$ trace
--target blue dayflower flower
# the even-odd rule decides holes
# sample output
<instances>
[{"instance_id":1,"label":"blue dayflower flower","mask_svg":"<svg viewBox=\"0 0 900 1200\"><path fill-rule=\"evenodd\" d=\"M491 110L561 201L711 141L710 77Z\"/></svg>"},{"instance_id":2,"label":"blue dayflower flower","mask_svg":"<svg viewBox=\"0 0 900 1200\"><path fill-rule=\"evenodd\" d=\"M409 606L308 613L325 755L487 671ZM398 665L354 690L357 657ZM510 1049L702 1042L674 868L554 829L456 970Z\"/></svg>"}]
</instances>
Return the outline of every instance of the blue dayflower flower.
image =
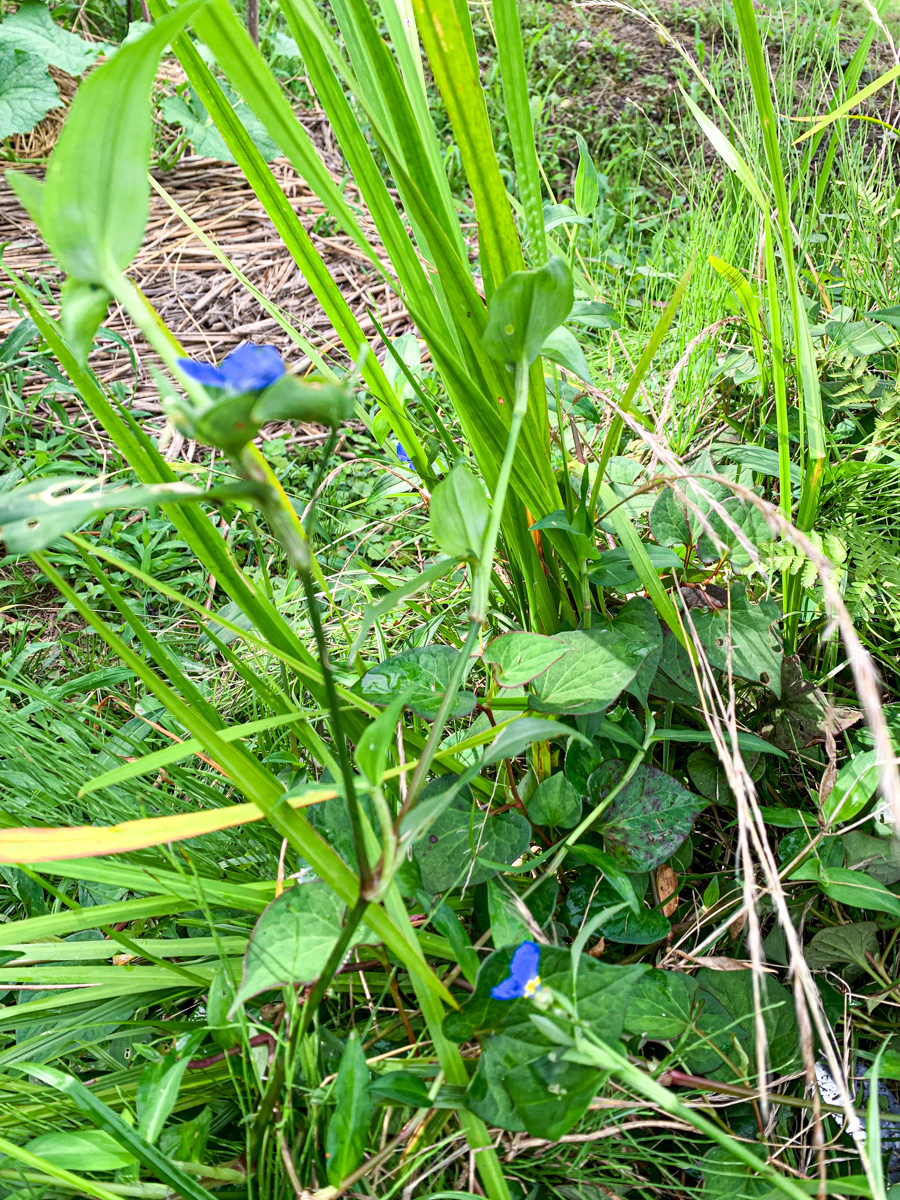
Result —
<instances>
[{"instance_id":1,"label":"blue dayflower flower","mask_svg":"<svg viewBox=\"0 0 900 1200\"><path fill-rule=\"evenodd\" d=\"M539 972L540 946L532 941L526 941L517 947L511 960L509 976L491 988L491 998L499 1000L508 1000L518 998L533 998L542 988Z\"/></svg>"},{"instance_id":2,"label":"blue dayflower flower","mask_svg":"<svg viewBox=\"0 0 900 1200\"><path fill-rule=\"evenodd\" d=\"M178 360L178 364L185 374L206 387L225 389L234 394L243 394L264 390L285 374L285 367L276 346L245 343L226 356L218 368L212 364L183 358Z\"/></svg>"},{"instance_id":3,"label":"blue dayflower flower","mask_svg":"<svg viewBox=\"0 0 900 1200\"><path fill-rule=\"evenodd\" d=\"M402 464L414 470L412 461L402 444L398 441L396 448L397 457Z\"/></svg>"}]
</instances>

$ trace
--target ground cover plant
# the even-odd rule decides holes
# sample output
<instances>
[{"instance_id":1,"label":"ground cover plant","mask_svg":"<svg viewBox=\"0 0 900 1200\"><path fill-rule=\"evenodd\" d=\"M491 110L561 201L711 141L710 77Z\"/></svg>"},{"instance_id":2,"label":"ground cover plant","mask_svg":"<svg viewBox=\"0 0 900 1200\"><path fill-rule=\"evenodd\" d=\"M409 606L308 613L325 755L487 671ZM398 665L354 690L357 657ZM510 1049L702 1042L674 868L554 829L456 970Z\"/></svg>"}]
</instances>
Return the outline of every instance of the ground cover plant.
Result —
<instances>
[{"instance_id":1,"label":"ground cover plant","mask_svg":"<svg viewBox=\"0 0 900 1200\"><path fill-rule=\"evenodd\" d=\"M34 1197L411 1197L889 1196L898 1173L897 894L896 439L900 328L895 80L887 5L856 14L760 13L742 0L719 21L695 17L693 44L653 14L623 13L666 50L671 139L637 117L614 135L595 114L558 119L574 80L540 66L590 34L624 74L632 53L590 24L601 12L415 0L411 6L289 0L250 19L223 0L150 1L151 22L122 36L121 13L86 10L105 56L79 85L45 168L7 175L65 281L4 268L16 322L1 348L2 689L0 693L0 1194ZM267 298L204 229L205 245L277 323L290 350L246 340L219 361L181 345L132 276L150 212L149 165L171 166L188 148L237 165L332 326L333 345ZM397 335L374 304L363 319L321 255L333 234L349 239L371 282L408 321ZM135 354L131 385L103 376L114 311L127 319ZM276 151L317 196L314 237L278 184ZM316 100L344 167L330 171L296 107ZM138 356L149 361L167 432L137 402ZM166 454L172 436L194 449L184 461ZM159 71L170 52L185 78Z\"/></svg>"}]
</instances>

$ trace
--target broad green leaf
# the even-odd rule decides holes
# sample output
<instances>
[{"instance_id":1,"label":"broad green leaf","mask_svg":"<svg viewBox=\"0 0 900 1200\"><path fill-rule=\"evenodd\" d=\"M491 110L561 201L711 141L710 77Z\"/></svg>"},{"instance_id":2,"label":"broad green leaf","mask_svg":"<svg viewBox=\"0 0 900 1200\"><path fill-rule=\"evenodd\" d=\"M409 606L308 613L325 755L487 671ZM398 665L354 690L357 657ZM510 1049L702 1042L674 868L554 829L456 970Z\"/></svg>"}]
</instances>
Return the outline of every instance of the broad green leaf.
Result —
<instances>
[{"instance_id":1,"label":"broad green leaf","mask_svg":"<svg viewBox=\"0 0 900 1200\"><path fill-rule=\"evenodd\" d=\"M341 932L346 906L324 883L311 882L289 888L266 908L259 920L248 943L243 965L242 981L231 1008L231 1016L247 999L270 989L315 981L322 970ZM362 925L353 938L353 944L373 940L373 935Z\"/></svg>"},{"instance_id":2,"label":"broad green leaf","mask_svg":"<svg viewBox=\"0 0 900 1200\"><path fill-rule=\"evenodd\" d=\"M698 814L706 805L706 801L690 792L671 776L653 767L640 765L633 776L617 795L607 812L603 832L609 851L627 871L650 871L665 862L687 838ZM628 765L620 759L602 764L588 779L588 796L594 804L600 803L624 776Z\"/></svg>"},{"instance_id":3,"label":"broad green leaf","mask_svg":"<svg viewBox=\"0 0 900 1200\"><path fill-rule=\"evenodd\" d=\"M611 305L598 301L575 301L566 322L582 325L588 328L599 329L617 329L621 327L615 316L615 311Z\"/></svg>"},{"instance_id":4,"label":"broad green leaf","mask_svg":"<svg viewBox=\"0 0 900 1200\"><path fill-rule=\"evenodd\" d=\"M110 49L103 43L89 43L55 23L47 6L39 0L24 0L14 13L6 15L0 24L0 49L17 49L37 58L45 65L51 64L74 76L81 76L102 51Z\"/></svg>"},{"instance_id":5,"label":"broad green leaf","mask_svg":"<svg viewBox=\"0 0 900 1200\"><path fill-rule=\"evenodd\" d=\"M8 45L0 47L0 139L14 134L28 132L52 110L60 105L58 88L48 73L45 62L34 55ZM9 170L6 178L34 218L33 201L26 203L28 198L40 193L40 183L22 172Z\"/></svg>"},{"instance_id":6,"label":"broad green leaf","mask_svg":"<svg viewBox=\"0 0 900 1200\"><path fill-rule=\"evenodd\" d=\"M520 687L530 682L545 671L568 652L568 648L554 638L526 632L513 632L499 637L490 642L483 654L484 662L494 665L498 684L502 687Z\"/></svg>"},{"instance_id":7,"label":"broad green leaf","mask_svg":"<svg viewBox=\"0 0 900 1200\"><path fill-rule=\"evenodd\" d=\"M878 949L877 933L879 928L875 922L858 922L819 930L805 947L804 955L809 966L814 969L829 968L836 964L852 963L862 968L869 968L867 956L876 954Z\"/></svg>"},{"instance_id":8,"label":"broad green leaf","mask_svg":"<svg viewBox=\"0 0 900 1200\"><path fill-rule=\"evenodd\" d=\"M686 764L688 775L698 794L717 804L734 805L735 801L723 767L717 758L705 751L699 750L692 752L688 757Z\"/></svg>"},{"instance_id":9,"label":"broad green leaf","mask_svg":"<svg viewBox=\"0 0 900 1200\"><path fill-rule=\"evenodd\" d=\"M697 552L702 561L714 564L725 552L734 567L739 570L747 566L754 560L747 546L754 548L772 540L772 532L765 516L756 506L738 497L730 496L723 500L721 506L728 519L716 510L707 512L707 521L715 537L704 531L697 544Z\"/></svg>"},{"instance_id":10,"label":"broad green leaf","mask_svg":"<svg viewBox=\"0 0 900 1200\"><path fill-rule=\"evenodd\" d=\"M623 548L615 548L601 552L599 564L589 572L589 580L598 586L612 588L625 592L633 592L641 586L639 577L633 567L627 551ZM671 548L646 543L645 548L651 565L658 571L680 570L684 565L682 560Z\"/></svg>"},{"instance_id":11,"label":"broad green leaf","mask_svg":"<svg viewBox=\"0 0 900 1200\"><path fill-rule=\"evenodd\" d=\"M559 257L552 257L544 266L536 270L514 272L506 278L491 298L488 308L488 321L483 340L484 347L490 357L500 362L512 364L523 362L528 365L537 358L547 337L564 322L572 308L574 289L571 272L567 264Z\"/></svg>"},{"instance_id":12,"label":"broad green leaf","mask_svg":"<svg viewBox=\"0 0 900 1200\"><path fill-rule=\"evenodd\" d=\"M579 152L579 161L575 181L575 197L576 209L581 216L588 216L593 212L597 205L599 197L599 183L597 171L588 147L584 139L580 134L575 134Z\"/></svg>"},{"instance_id":13,"label":"broad green leaf","mask_svg":"<svg viewBox=\"0 0 900 1200\"><path fill-rule=\"evenodd\" d=\"M361 1164L365 1154L369 1123L374 1109L369 1087L369 1072L364 1051L356 1032L351 1032L344 1048L333 1092L336 1107L328 1126L325 1148L328 1180L335 1188Z\"/></svg>"},{"instance_id":14,"label":"broad green leaf","mask_svg":"<svg viewBox=\"0 0 900 1200\"><path fill-rule=\"evenodd\" d=\"M93 347L94 338L101 322L106 314L111 296L105 289L95 284L85 283L70 275L64 282L61 291L61 315L64 332L74 352L82 364L86 364L88 356Z\"/></svg>"},{"instance_id":15,"label":"broad green leaf","mask_svg":"<svg viewBox=\"0 0 900 1200\"><path fill-rule=\"evenodd\" d=\"M389 1070L371 1080L369 1091L373 1099L414 1108L428 1108L431 1104L429 1090L422 1078L408 1070Z\"/></svg>"},{"instance_id":16,"label":"broad green leaf","mask_svg":"<svg viewBox=\"0 0 900 1200\"><path fill-rule=\"evenodd\" d=\"M543 205L542 213L545 233L561 225L588 225L589 222L586 217L579 216L568 204L548 204Z\"/></svg>"},{"instance_id":17,"label":"broad green leaf","mask_svg":"<svg viewBox=\"0 0 900 1200\"><path fill-rule=\"evenodd\" d=\"M581 798L576 790L563 773L558 772L539 784L527 802L527 814L530 821L536 825L560 828L570 828L577 824L581 814Z\"/></svg>"},{"instance_id":18,"label":"broad green leaf","mask_svg":"<svg viewBox=\"0 0 900 1200\"><path fill-rule=\"evenodd\" d=\"M570 883L565 902L560 908L558 919L576 931L597 919L596 932L612 942L629 945L649 945L665 939L671 930L670 922L660 912L648 909L642 902L636 902L630 912L623 909L622 900L635 902L634 890L628 877L624 877L631 894L623 897L621 886L616 886L611 875L599 881L593 865L579 869Z\"/></svg>"},{"instance_id":19,"label":"broad green leaf","mask_svg":"<svg viewBox=\"0 0 900 1200\"><path fill-rule=\"evenodd\" d=\"M71 1131L57 1131L35 1137L25 1144L25 1149L52 1165L75 1171L103 1172L117 1170L131 1166L137 1160L106 1132L98 1129L84 1129Z\"/></svg>"},{"instance_id":20,"label":"broad green leaf","mask_svg":"<svg viewBox=\"0 0 900 1200\"><path fill-rule=\"evenodd\" d=\"M459 651L443 644L406 651L372 667L355 686L364 699L374 704L385 705L391 702L399 691L403 691L408 707L419 716L433 720L437 714ZM459 691L455 699L449 718L454 719L467 715L475 706L475 695L466 691Z\"/></svg>"},{"instance_id":21,"label":"broad green leaf","mask_svg":"<svg viewBox=\"0 0 900 1200\"><path fill-rule=\"evenodd\" d=\"M835 736L862 720L861 709L832 703L818 685L805 677L803 666L797 654L782 657L780 704L774 711L772 723L762 727L761 732L785 751L792 752L825 740L828 732Z\"/></svg>"},{"instance_id":22,"label":"broad green leaf","mask_svg":"<svg viewBox=\"0 0 900 1200\"><path fill-rule=\"evenodd\" d=\"M636 678L646 662L659 655L661 635L658 620L647 621L637 607L625 606L616 621L595 625L589 630L580 630L554 635L553 639L566 648L568 652L533 682L532 708L539 711L565 713L594 713L607 708Z\"/></svg>"},{"instance_id":23,"label":"broad green leaf","mask_svg":"<svg viewBox=\"0 0 900 1200\"><path fill-rule=\"evenodd\" d=\"M826 824L850 821L859 814L875 794L881 775L877 751L869 751L854 756L837 773L833 788L822 803L822 817Z\"/></svg>"},{"instance_id":24,"label":"broad green leaf","mask_svg":"<svg viewBox=\"0 0 900 1200\"><path fill-rule=\"evenodd\" d=\"M529 999L493 1000L489 989L508 976L513 948L493 952L481 965L474 994L444 1020L444 1033L454 1041L465 1042L479 1036L484 1046L475 1075L467 1091L466 1104L490 1124L512 1130L525 1129L540 1136L558 1138L579 1119L603 1080L596 1069L560 1063L557 1043L530 1020L535 1005ZM612 966L582 955L577 971L577 1001L579 1016L590 1024L593 1034L614 1045L621 1036L630 992L645 970L643 966ZM575 999L571 950L542 945L539 966L542 983L571 1000Z\"/></svg>"},{"instance_id":25,"label":"broad green leaf","mask_svg":"<svg viewBox=\"0 0 900 1200\"><path fill-rule=\"evenodd\" d=\"M695 609L692 616L696 631L712 666L721 671L730 670L739 678L762 684L777 696L781 696L781 676L783 653L780 639L771 626L782 618L775 601L762 600L758 603L751 603L742 584L736 583L731 586L729 607L703 613Z\"/></svg>"},{"instance_id":26,"label":"broad green leaf","mask_svg":"<svg viewBox=\"0 0 900 1200\"><path fill-rule=\"evenodd\" d=\"M650 512L650 527L654 538L661 547L686 546L691 540L691 528L687 518L686 508L672 487L666 485L660 493Z\"/></svg>"},{"instance_id":27,"label":"broad green leaf","mask_svg":"<svg viewBox=\"0 0 900 1200\"><path fill-rule=\"evenodd\" d=\"M858 830L852 830L835 840L844 848L845 864L850 869L861 869L872 878L887 886L900 882L900 841L895 837L872 837Z\"/></svg>"},{"instance_id":28,"label":"broad green leaf","mask_svg":"<svg viewBox=\"0 0 900 1200\"><path fill-rule=\"evenodd\" d=\"M593 383L588 364L581 346L570 330L561 325L545 338L540 351L542 357L561 366L591 387Z\"/></svg>"},{"instance_id":29,"label":"broad green leaf","mask_svg":"<svg viewBox=\"0 0 900 1200\"><path fill-rule=\"evenodd\" d=\"M740 1162L725 1148L718 1146L707 1152L700 1164L703 1176L702 1200L775 1200L783 1195L782 1191L769 1180L760 1178L751 1168ZM760 1166L764 1161L764 1149L754 1145L750 1150L760 1158Z\"/></svg>"},{"instance_id":30,"label":"broad green leaf","mask_svg":"<svg viewBox=\"0 0 900 1200\"><path fill-rule=\"evenodd\" d=\"M235 161L234 157L194 91L192 89L187 98L179 96L168 96L160 103L160 113L168 123L181 126L192 145L196 154L229 162ZM223 92L234 108L236 114L265 160L270 162L279 155L278 148L268 135L263 125L247 105L235 103L235 99L228 89L223 87Z\"/></svg>"},{"instance_id":31,"label":"broad green leaf","mask_svg":"<svg viewBox=\"0 0 900 1200\"><path fill-rule=\"evenodd\" d=\"M652 969L643 976L635 988L629 1000L625 1025L627 1032L636 1036L658 1040L677 1039L690 1024L698 988L698 981L693 977L676 971Z\"/></svg>"},{"instance_id":32,"label":"broad green leaf","mask_svg":"<svg viewBox=\"0 0 900 1200\"><path fill-rule=\"evenodd\" d=\"M415 843L413 853L420 865L423 889L431 894L443 893L455 885L474 886L495 874L505 865L511 865L527 849L530 841L530 826L521 814L512 811L494 816L457 796L429 827L427 834Z\"/></svg>"},{"instance_id":33,"label":"broad green leaf","mask_svg":"<svg viewBox=\"0 0 900 1200\"><path fill-rule=\"evenodd\" d=\"M532 936L528 925L516 904L510 889L495 876L487 881L488 910L493 944L495 948L518 944Z\"/></svg>"},{"instance_id":34,"label":"broad green leaf","mask_svg":"<svg viewBox=\"0 0 900 1200\"><path fill-rule=\"evenodd\" d=\"M818 882L824 894L835 902L856 908L887 913L900 918L900 898L881 884L862 872L839 867L828 867L821 870ZM798 876L792 875L792 879Z\"/></svg>"},{"instance_id":35,"label":"broad green leaf","mask_svg":"<svg viewBox=\"0 0 900 1200\"><path fill-rule=\"evenodd\" d=\"M490 508L482 486L463 462L457 461L448 476L433 489L430 505L430 525L435 540L444 552L454 557L475 561L479 558L490 515Z\"/></svg>"},{"instance_id":36,"label":"broad green leaf","mask_svg":"<svg viewBox=\"0 0 900 1200\"><path fill-rule=\"evenodd\" d=\"M128 265L142 242L149 210L148 173L152 134L150 95L158 60L165 46L199 8L203 0L187 0L152 26L137 40L121 47L112 58L87 76L78 91L47 167L39 229L62 269L84 282L106 284Z\"/></svg>"}]
</instances>

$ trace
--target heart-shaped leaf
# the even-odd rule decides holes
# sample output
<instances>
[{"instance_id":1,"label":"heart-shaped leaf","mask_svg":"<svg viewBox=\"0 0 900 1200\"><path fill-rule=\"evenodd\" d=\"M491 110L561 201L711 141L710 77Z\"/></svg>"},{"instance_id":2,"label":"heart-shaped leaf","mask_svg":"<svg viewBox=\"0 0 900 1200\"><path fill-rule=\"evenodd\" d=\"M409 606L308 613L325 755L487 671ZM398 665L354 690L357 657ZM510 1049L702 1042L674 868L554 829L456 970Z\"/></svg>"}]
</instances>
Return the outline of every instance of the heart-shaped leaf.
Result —
<instances>
[{"instance_id":1,"label":"heart-shaped leaf","mask_svg":"<svg viewBox=\"0 0 900 1200\"><path fill-rule=\"evenodd\" d=\"M450 646L434 645L406 651L372 667L355 686L364 699L374 704L387 705L402 691L411 710L421 717L432 720L436 717L459 652ZM475 696L469 691L459 691L456 696L450 714L451 719L466 716L475 706Z\"/></svg>"},{"instance_id":2,"label":"heart-shaped leaf","mask_svg":"<svg viewBox=\"0 0 900 1200\"><path fill-rule=\"evenodd\" d=\"M681 845L687 837L699 812L706 806L706 801L690 792L671 776L653 767L641 765L617 795L609 808L603 832L609 851L617 861L629 871L649 871L666 861ZM611 790L620 783L627 770L627 764L620 759L601 764L588 780L588 798L596 804L604 800Z\"/></svg>"}]
</instances>

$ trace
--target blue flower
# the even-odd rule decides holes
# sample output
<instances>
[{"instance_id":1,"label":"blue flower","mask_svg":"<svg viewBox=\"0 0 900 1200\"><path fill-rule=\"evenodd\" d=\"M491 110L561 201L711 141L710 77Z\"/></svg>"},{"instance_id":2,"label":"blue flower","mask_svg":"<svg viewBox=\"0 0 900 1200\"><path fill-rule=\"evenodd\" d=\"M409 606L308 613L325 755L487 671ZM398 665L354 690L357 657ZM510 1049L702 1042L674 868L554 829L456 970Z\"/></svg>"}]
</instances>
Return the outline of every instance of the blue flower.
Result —
<instances>
[{"instance_id":1,"label":"blue flower","mask_svg":"<svg viewBox=\"0 0 900 1200\"><path fill-rule=\"evenodd\" d=\"M178 366L191 378L209 388L221 388L237 395L264 390L285 374L285 368L277 348L272 345L257 345L246 343L226 356L219 367L203 362L197 362L184 358L178 360Z\"/></svg>"},{"instance_id":2,"label":"blue flower","mask_svg":"<svg viewBox=\"0 0 900 1200\"><path fill-rule=\"evenodd\" d=\"M533 998L542 988L539 972L540 946L532 941L525 941L515 950L511 962L509 976L491 988L491 998L499 1000L507 1000L524 997Z\"/></svg>"},{"instance_id":3,"label":"blue flower","mask_svg":"<svg viewBox=\"0 0 900 1200\"><path fill-rule=\"evenodd\" d=\"M402 464L411 468L413 466L412 461L402 444L398 442L396 448L397 457Z\"/></svg>"}]
</instances>

